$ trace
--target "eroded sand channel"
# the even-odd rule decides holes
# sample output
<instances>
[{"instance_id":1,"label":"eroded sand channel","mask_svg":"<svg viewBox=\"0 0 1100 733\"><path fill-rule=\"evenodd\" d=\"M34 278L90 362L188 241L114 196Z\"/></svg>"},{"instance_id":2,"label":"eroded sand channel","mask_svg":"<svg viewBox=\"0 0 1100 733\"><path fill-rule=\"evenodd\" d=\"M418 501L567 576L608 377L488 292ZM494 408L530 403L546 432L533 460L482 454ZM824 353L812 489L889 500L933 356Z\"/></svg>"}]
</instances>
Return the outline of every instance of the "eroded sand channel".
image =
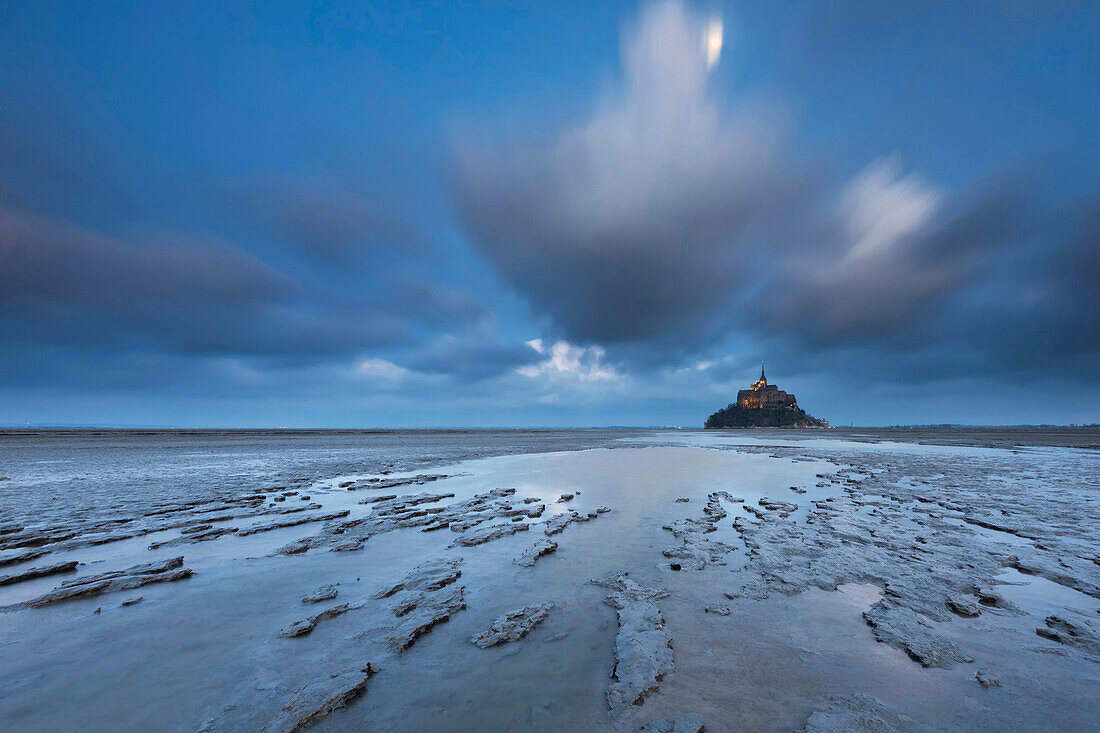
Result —
<instances>
[{"instance_id":1,"label":"eroded sand channel","mask_svg":"<svg viewBox=\"0 0 1100 733\"><path fill-rule=\"evenodd\" d=\"M982 501L956 488L968 472L976 480L1026 464L1054 462L1088 482L1088 462L1065 468L1066 455L908 453L846 446L737 449L672 445L489 458L408 474L332 476L268 494L257 517L181 512L182 525L100 545L76 545L70 537L46 555L2 568L4 573L75 559L83 563L73 576L48 576L0 587L5 605L34 600L64 582L182 556L191 577L1 614L0 715L23 729L289 730L306 722L318 730L633 730L663 718L710 730L784 730L865 720L900 729L1086 729L1097 713L1097 565L1086 555L1092 498L1077 499L1078 520L1035 512L1025 524L1016 495ZM1065 594L1031 608L1027 578L1052 583ZM271 514L296 502L316 509ZM298 515L314 521L277 526Z\"/></svg>"}]
</instances>

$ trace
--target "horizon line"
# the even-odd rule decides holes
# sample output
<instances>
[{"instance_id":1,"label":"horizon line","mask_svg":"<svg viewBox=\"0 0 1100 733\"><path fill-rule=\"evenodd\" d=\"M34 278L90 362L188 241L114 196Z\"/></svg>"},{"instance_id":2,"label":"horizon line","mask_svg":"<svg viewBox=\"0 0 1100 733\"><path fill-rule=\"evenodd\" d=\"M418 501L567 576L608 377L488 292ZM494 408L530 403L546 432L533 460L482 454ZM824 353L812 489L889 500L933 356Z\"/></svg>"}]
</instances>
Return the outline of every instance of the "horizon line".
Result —
<instances>
[{"instance_id":1,"label":"horizon line","mask_svg":"<svg viewBox=\"0 0 1100 733\"><path fill-rule=\"evenodd\" d=\"M0 424L0 430L125 430L176 431L320 431L335 432L418 431L565 430L709 430L701 426L663 425L575 425L565 426L543 425L517 426L498 425L464 426L459 425L415 426L202 426L80 423L75 424L55 423L40 423L36 424ZM1100 429L1100 423L1033 423L999 424L925 423L910 424L850 425L832 425L827 428L724 428L712 430L801 430L812 432L823 430L894 429Z\"/></svg>"}]
</instances>

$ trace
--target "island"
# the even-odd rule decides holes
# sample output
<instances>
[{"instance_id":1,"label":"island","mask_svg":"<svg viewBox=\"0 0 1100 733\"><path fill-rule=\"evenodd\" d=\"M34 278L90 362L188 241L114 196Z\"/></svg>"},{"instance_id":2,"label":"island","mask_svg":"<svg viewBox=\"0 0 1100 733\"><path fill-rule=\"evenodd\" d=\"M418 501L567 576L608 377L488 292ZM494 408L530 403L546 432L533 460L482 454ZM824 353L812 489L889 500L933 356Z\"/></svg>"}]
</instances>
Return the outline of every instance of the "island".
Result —
<instances>
[{"instance_id":1,"label":"island","mask_svg":"<svg viewBox=\"0 0 1100 733\"><path fill-rule=\"evenodd\" d=\"M827 428L829 422L812 417L799 407L794 395L778 389L776 385L768 384L762 362L760 378L747 389L739 390L737 398L737 402L715 412L706 421L704 425L705 429L736 428Z\"/></svg>"}]
</instances>

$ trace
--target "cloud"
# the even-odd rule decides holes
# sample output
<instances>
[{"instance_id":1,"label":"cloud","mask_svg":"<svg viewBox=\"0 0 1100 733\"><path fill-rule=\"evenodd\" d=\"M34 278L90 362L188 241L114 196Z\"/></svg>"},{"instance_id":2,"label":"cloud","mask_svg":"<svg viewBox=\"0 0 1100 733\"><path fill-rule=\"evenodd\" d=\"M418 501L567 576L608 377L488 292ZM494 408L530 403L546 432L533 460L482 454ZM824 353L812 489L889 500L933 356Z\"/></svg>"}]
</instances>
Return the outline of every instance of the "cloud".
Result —
<instances>
[{"instance_id":1,"label":"cloud","mask_svg":"<svg viewBox=\"0 0 1100 733\"><path fill-rule=\"evenodd\" d=\"M947 194L914 173L903 174L900 160L893 156L873 163L843 189L823 219L789 245L768 276L774 279L755 297L753 322L764 326L772 333L793 333L818 344L855 339L880 339L900 332L944 303L947 297L975 281L983 258L1013 242L1018 222L1012 213L1009 193L1002 190L948 201Z\"/></svg>"},{"instance_id":2,"label":"cloud","mask_svg":"<svg viewBox=\"0 0 1100 733\"><path fill-rule=\"evenodd\" d=\"M466 291L444 288L424 277L407 277L397 282L394 293L388 301L387 307L408 317L413 317L425 324L439 328L458 327L472 327L491 319L493 315L478 298Z\"/></svg>"},{"instance_id":3,"label":"cloud","mask_svg":"<svg viewBox=\"0 0 1100 733\"><path fill-rule=\"evenodd\" d=\"M806 29L753 39L750 67L728 82L739 52L722 20L670 0L648 4L623 31L619 77L565 128L510 137L491 129L452 138L446 187L476 258L447 230L447 212L439 212L434 166L406 164L434 160L436 122L468 102L496 109L515 84L496 85L487 95L445 94L411 112L415 130L372 125L377 115L322 115L320 141L280 158L278 147L314 124L305 118L251 135L248 119L228 115L224 136L199 136L169 151L173 131L103 104L79 84L41 87L36 63L0 116L0 375L7 394L56 390L65 409L101 388L235 399L247 393L266 406L326 399L364 420L357 398L378 393L400 421L475 420L481 405L499 406L501 420L528 422L558 410L628 423L691 409L703 416L753 377L762 357L785 384L814 379L847 406L853 387L969 380L995 400L1010 379L1044 390L1062 378L1066 399L1086 403L1100 375L1100 204L1079 133L1091 120L1074 91L1082 79L1056 84L1073 65L1043 63L1053 41L1070 61L1083 51L1042 30L1060 9L1020 12L1009 22L987 7L978 16L1002 29L1028 28L1005 54L993 53L956 84L958 60L974 61L972 8L945 14L847 1L808 18ZM1085 170L1060 177L1040 161L1025 184L972 178L976 162L1015 156L1062 145ZM807 136L792 136L781 111L724 95L757 89L807 117ZM576 109L573 72L551 83L561 110ZM514 300L485 277L485 263L533 307L507 313ZM894 40L927 31L939 40L921 51ZM363 111L353 84L339 108ZM539 68L556 61L536 53L529 59ZM831 164L863 173L833 177ZM132 233L149 221L167 228ZM1072 201L1091 186L1093 199ZM546 339L515 343L533 332Z\"/></svg>"},{"instance_id":4,"label":"cloud","mask_svg":"<svg viewBox=\"0 0 1100 733\"><path fill-rule=\"evenodd\" d=\"M526 342L529 349L546 358L536 363L517 368L516 372L525 377L532 378L547 377L554 380L589 382L605 382L618 380L621 375L612 367L602 363L606 353L600 346L594 346L585 348L573 345L565 341L559 341L547 348L540 338Z\"/></svg>"},{"instance_id":5,"label":"cloud","mask_svg":"<svg viewBox=\"0 0 1100 733\"><path fill-rule=\"evenodd\" d=\"M1095 195L1070 205L1042 211L1024 243L992 266L988 275L972 288L972 296L951 311L951 321L941 326L947 338L972 352L984 355L986 363L993 363L998 370L1079 379L1094 383L1100 380L1100 203L1100 198Z\"/></svg>"},{"instance_id":6,"label":"cloud","mask_svg":"<svg viewBox=\"0 0 1100 733\"><path fill-rule=\"evenodd\" d=\"M622 59L625 75L622 90L605 98L591 118L548 142L483 147L464 139L455 148L451 189L458 211L474 243L502 275L575 340L611 343L643 340L670 335L679 340L699 332L729 298L744 274L740 254L749 243L748 234L771 214L773 202L787 199L793 184L784 177L777 124L759 110L725 114L708 92L707 83L715 59L706 39L714 37L713 22L675 1L649 5L623 42Z\"/></svg>"},{"instance_id":7,"label":"cloud","mask_svg":"<svg viewBox=\"0 0 1100 733\"><path fill-rule=\"evenodd\" d=\"M234 194L239 205L232 207L235 217L245 210L259 228L303 252L334 264L346 263L358 256L385 250L399 252L424 250L428 244L426 236L415 225L382 201L337 188L312 188L293 183L287 183L270 189Z\"/></svg>"},{"instance_id":8,"label":"cloud","mask_svg":"<svg viewBox=\"0 0 1100 733\"><path fill-rule=\"evenodd\" d=\"M393 381L399 380L408 374L408 370L392 362L379 358L366 358L358 362L355 367L356 374L366 378Z\"/></svg>"},{"instance_id":9,"label":"cloud","mask_svg":"<svg viewBox=\"0 0 1100 733\"><path fill-rule=\"evenodd\" d=\"M1033 164L1015 174L996 176L949 195L911 174L906 176L894 159L876 163L853 182L829 208L832 223L816 226L817 237L796 240L776 267L775 278L747 304L748 324L776 352L791 360L813 359L820 370L844 370L852 367L887 380L921 382L932 379L967 378L1033 380L1040 377L1096 381L1100 362L1100 259L1100 209L1095 196L1060 204L1049 201L1043 193L1057 189L1058 167Z\"/></svg>"},{"instance_id":10,"label":"cloud","mask_svg":"<svg viewBox=\"0 0 1100 733\"><path fill-rule=\"evenodd\" d=\"M120 312L139 310L144 298L151 297L182 304L195 301L225 303L278 299L294 289L293 280L239 250L200 240L177 237L158 245L142 246L62 224L0 205L0 301L9 306L26 302L82 305Z\"/></svg>"},{"instance_id":11,"label":"cloud","mask_svg":"<svg viewBox=\"0 0 1100 733\"><path fill-rule=\"evenodd\" d=\"M714 22L674 0L645 5L638 22L625 30L621 53L622 81L585 120L550 139L481 143L467 134L455 143L449 191L473 244L570 344L605 344L620 365L643 371L711 358L722 342L809 363L828 352L849 364L875 352L883 377L956 360L955 370L980 368L1002 374L1042 364L1018 338L1025 333L1063 353L1093 354L1097 341L1088 274L1094 268L1079 240L1087 218L1075 213L1067 220L1041 200L1039 182L997 171L952 190L906 168L898 155L885 155L836 190L791 157L781 119L763 109L724 104L709 87L710 74L731 55L718 55ZM1085 263L1061 272L1062 263L1085 259Z\"/></svg>"},{"instance_id":12,"label":"cloud","mask_svg":"<svg viewBox=\"0 0 1100 733\"><path fill-rule=\"evenodd\" d=\"M504 345L483 334L473 334L461 337L450 334L444 334L419 350L408 362L409 367L422 373L447 375L461 382L473 382L494 378L530 364L538 358L538 354L527 345Z\"/></svg>"},{"instance_id":13,"label":"cloud","mask_svg":"<svg viewBox=\"0 0 1100 733\"><path fill-rule=\"evenodd\" d=\"M400 342L406 336L407 320L380 307L363 304L344 304L323 299L299 282L237 248L216 240L163 231L149 238L130 240L106 235L0 205L0 336L14 341L86 347L99 350L143 348L189 354L226 354L310 358Z\"/></svg>"}]
</instances>

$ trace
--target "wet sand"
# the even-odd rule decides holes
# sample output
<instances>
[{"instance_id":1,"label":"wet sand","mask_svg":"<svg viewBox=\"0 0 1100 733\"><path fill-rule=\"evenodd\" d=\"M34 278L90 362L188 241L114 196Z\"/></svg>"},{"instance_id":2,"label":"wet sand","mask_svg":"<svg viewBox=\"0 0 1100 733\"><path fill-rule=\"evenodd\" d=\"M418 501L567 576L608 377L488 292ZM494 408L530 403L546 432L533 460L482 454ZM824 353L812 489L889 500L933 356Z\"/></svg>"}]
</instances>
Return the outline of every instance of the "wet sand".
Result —
<instances>
[{"instance_id":1,"label":"wet sand","mask_svg":"<svg viewBox=\"0 0 1100 733\"><path fill-rule=\"evenodd\" d=\"M0 716L20 730L410 730L709 730L1089 730L1100 713L1098 462L1095 451L1072 446L930 445L825 434L804 438L758 433L653 433L616 438L605 448L487 457L407 471L294 476L181 508L177 498L126 522L127 503L63 523L28 524L0 535L0 559L45 549L40 557L0 566L0 576L77 560L76 568L0 586ZM181 557L188 576L145 583L160 572L109 573ZM42 601L81 583L97 591L81 598ZM130 531L134 537L91 544Z\"/></svg>"}]
</instances>

